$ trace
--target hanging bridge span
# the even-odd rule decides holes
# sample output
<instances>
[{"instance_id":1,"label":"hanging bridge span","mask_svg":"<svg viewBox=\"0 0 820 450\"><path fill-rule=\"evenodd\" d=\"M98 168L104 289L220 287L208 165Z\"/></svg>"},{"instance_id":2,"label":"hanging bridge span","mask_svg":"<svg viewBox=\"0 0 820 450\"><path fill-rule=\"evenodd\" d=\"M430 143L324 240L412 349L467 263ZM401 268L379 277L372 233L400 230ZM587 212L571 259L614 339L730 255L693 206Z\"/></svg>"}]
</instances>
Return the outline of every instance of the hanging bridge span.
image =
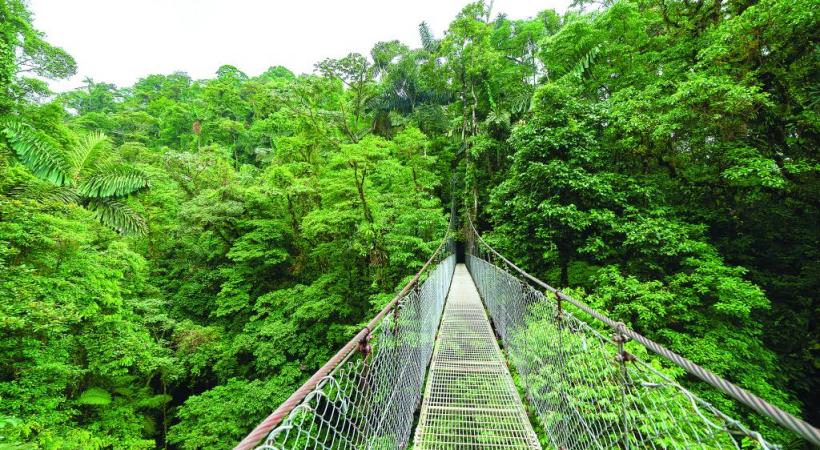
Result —
<instances>
[{"instance_id":1,"label":"hanging bridge span","mask_svg":"<svg viewBox=\"0 0 820 450\"><path fill-rule=\"evenodd\" d=\"M820 446L820 430L810 425L528 274L484 242L468 217L461 238L466 250L458 263L453 231L448 234L413 279L380 311L344 347L236 446L234 450L337 449L542 449L777 449L782 447L694 393L692 386L733 400L814 446Z\"/></svg>"}]
</instances>

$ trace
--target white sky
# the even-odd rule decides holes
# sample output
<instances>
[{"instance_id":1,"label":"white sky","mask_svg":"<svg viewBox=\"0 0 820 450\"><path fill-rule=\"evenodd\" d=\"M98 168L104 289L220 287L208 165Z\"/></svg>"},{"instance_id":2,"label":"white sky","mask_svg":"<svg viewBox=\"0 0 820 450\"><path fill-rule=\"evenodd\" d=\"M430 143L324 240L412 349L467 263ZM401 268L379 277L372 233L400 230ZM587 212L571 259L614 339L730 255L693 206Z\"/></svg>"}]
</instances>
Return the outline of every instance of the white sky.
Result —
<instances>
[{"instance_id":1,"label":"white sky","mask_svg":"<svg viewBox=\"0 0 820 450\"><path fill-rule=\"evenodd\" d=\"M253 77L274 65L282 65L297 73L312 73L314 63L328 57L341 57L353 51L367 55L375 42L397 39L411 46L419 46L418 25L425 20L439 38L468 0L134 0L29 0L35 27L47 34L48 41L67 50L78 62L78 74L69 80L52 83L52 89L62 91L79 86L86 75L99 82L112 82L121 87L128 86L148 74L185 71L194 79L211 78L220 65L231 64ZM570 0L494 0L493 16L502 11L512 18L530 17L545 9L566 10Z\"/></svg>"}]
</instances>

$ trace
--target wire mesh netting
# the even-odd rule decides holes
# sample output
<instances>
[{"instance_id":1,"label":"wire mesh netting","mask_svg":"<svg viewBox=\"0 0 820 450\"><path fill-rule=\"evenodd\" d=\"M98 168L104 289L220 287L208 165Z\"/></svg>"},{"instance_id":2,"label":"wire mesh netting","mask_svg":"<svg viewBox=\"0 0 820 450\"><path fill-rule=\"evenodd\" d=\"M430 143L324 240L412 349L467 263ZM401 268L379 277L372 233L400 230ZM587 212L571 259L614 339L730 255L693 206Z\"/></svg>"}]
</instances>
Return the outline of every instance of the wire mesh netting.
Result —
<instances>
[{"instance_id":1,"label":"wire mesh netting","mask_svg":"<svg viewBox=\"0 0 820 450\"><path fill-rule=\"evenodd\" d=\"M466 266L456 264L453 243L446 238L420 272L352 339L235 448L249 450L266 435L258 449L402 449L408 445L428 366L432 359L414 443L417 450L469 448L540 448L540 444L559 450L592 449L780 449L674 380L684 372L814 443L820 443L819 430L755 396L526 273L486 244L471 225L472 234L468 234ZM506 364L515 368L542 440L539 444ZM491 257L522 276L522 280L489 261ZM506 361L495 337L500 338L507 353ZM531 286L530 282L550 292L550 297Z\"/></svg>"},{"instance_id":2,"label":"wire mesh netting","mask_svg":"<svg viewBox=\"0 0 820 450\"><path fill-rule=\"evenodd\" d=\"M455 267L455 259L452 244L448 244L436 266L428 272L427 278L400 301L397 307L372 330L368 351L354 353L341 363L274 429L257 449L273 450L296 449L400 449L407 445L412 429L415 411L419 408L426 369L432 355L435 337Z\"/></svg>"},{"instance_id":3,"label":"wire mesh netting","mask_svg":"<svg viewBox=\"0 0 820 450\"><path fill-rule=\"evenodd\" d=\"M414 448L418 450L471 449L540 449L537 438L532 429L495 337L475 286L465 266L459 264L456 269L439 331L429 372L419 421L414 440Z\"/></svg>"},{"instance_id":4,"label":"wire mesh netting","mask_svg":"<svg viewBox=\"0 0 820 450\"><path fill-rule=\"evenodd\" d=\"M511 362L518 372L528 400L551 445L558 449L738 449L753 445L763 448L777 448L674 381L660 364L646 362L625 351L623 337L616 329L610 334L594 327L529 285L481 257L467 255L466 262ZM481 250L473 248L473 253L481 255Z\"/></svg>"}]
</instances>

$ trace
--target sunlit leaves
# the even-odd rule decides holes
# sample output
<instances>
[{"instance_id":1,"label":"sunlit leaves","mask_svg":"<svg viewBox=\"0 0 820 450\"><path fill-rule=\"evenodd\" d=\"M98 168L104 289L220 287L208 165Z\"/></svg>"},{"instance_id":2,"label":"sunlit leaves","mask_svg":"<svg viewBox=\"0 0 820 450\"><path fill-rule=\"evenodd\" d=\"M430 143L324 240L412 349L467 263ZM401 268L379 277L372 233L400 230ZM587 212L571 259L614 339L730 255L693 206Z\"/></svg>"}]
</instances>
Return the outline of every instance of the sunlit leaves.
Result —
<instances>
[{"instance_id":1,"label":"sunlit leaves","mask_svg":"<svg viewBox=\"0 0 820 450\"><path fill-rule=\"evenodd\" d=\"M756 149L748 147L742 147L731 150L728 155L728 159L732 165L723 171L722 176L737 186L748 187L759 186L771 188L782 188L786 186L786 179L784 178L781 170L773 159L763 157Z\"/></svg>"}]
</instances>

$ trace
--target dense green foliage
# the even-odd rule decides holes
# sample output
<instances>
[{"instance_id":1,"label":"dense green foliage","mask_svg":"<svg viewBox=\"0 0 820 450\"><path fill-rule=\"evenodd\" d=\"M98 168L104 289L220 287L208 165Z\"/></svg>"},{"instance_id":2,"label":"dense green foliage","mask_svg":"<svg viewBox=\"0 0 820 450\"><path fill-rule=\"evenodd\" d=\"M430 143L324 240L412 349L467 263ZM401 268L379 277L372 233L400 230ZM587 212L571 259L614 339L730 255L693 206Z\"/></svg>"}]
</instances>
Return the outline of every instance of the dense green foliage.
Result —
<instances>
[{"instance_id":1,"label":"dense green foliage","mask_svg":"<svg viewBox=\"0 0 820 450\"><path fill-rule=\"evenodd\" d=\"M211 80L193 80L183 73L148 76L126 89L88 79L82 89L52 96L40 77L61 78L75 73L75 61L31 26L30 14L21 0L0 0L0 299L0 424L1 448L139 448L218 449L236 441L322 363L422 264L446 228L445 206L452 197L465 199L462 214L474 214L494 245L537 275L575 292L630 326L785 408L817 422L817 290L820 279L818 200L818 18L812 0L622 0L583 13L584 1L562 16L547 10L526 21L495 17L483 2L466 6L439 40L422 24L420 49L394 41L377 43L369 56L354 54L317 63L315 75L296 75L279 66L253 78L230 66L222 66ZM748 413L704 391L705 396L741 418ZM757 428L770 425L749 417Z\"/></svg>"}]
</instances>

